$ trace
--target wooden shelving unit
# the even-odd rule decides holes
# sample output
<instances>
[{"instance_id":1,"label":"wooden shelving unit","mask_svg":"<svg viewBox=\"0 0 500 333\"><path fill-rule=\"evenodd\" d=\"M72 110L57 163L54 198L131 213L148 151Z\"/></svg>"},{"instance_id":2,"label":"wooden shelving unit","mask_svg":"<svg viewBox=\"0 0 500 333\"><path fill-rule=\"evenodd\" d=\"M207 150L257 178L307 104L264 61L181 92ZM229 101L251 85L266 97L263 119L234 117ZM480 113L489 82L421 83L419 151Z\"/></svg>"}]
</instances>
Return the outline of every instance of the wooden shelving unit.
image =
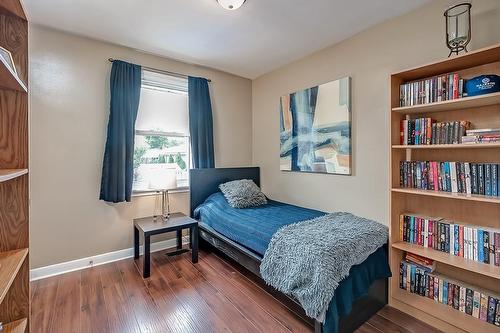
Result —
<instances>
[{"instance_id":1,"label":"wooden shelving unit","mask_svg":"<svg viewBox=\"0 0 500 333\"><path fill-rule=\"evenodd\" d=\"M449 332L460 332L464 330L467 332L494 333L498 333L498 327L482 321L454 309L446 305L434 301L434 300L414 294L408 292L404 290L399 289L393 292L393 297L404 303L409 304L424 312L439 318L444 318L447 322L456 324L457 330L450 329Z\"/></svg>"},{"instance_id":2,"label":"wooden shelving unit","mask_svg":"<svg viewBox=\"0 0 500 333\"><path fill-rule=\"evenodd\" d=\"M463 200L483 202L487 203L500 204L500 197L494 197L482 195L477 195L458 193L454 193L438 191L417 189L409 188L393 188L392 192L409 194L416 195L435 197L445 198L450 199Z\"/></svg>"},{"instance_id":3,"label":"wooden shelving unit","mask_svg":"<svg viewBox=\"0 0 500 333\"><path fill-rule=\"evenodd\" d=\"M30 320L29 254L29 216L28 141L28 96L26 84L28 80L28 23L20 0L0 0L0 31L9 32L0 34L0 46L10 51L16 68L16 73L0 61L0 133L2 133L2 143L0 147L0 322L4 323L4 329L1 333L14 333L29 332Z\"/></svg>"},{"instance_id":4,"label":"wooden shelving unit","mask_svg":"<svg viewBox=\"0 0 500 333\"><path fill-rule=\"evenodd\" d=\"M408 114L423 113L436 112L449 111L468 108L480 107L498 104L500 103L500 93L491 93L493 94L482 95L478 96L466 97L465 98L425 104L412 106L402 107L396 107L391 110L394 112Z\"/></svg>"},{"instance_id":5,"label":"wooden shelving unit","mask_svg":"<svg viewBox=\"0 0 500 333\"><path fill-rule=\"evenodd\" d=\"M500 279L500 267L486 264L471 260L465 259L462 257L451 255L450 254L421 246L404 242L392 243L392 247L399 250L412 253L429 258L438 262L455 267L463 269L483 275L495 278L496 279Z\"/></svg>"},{"instance_id":6,"label":"wooden shelving unit","mask_svg":"<svg viewBox=\"0 0 500 333\"><path fill-rule=\"evenodd\" d=\"M400 214L410 213L440 217L470 225L500 229L500 198L478 195L471 195L406 188L400 188L400 176L399 165L401 161L448 161L500 163L500 144L496 143L407 146L400 144L400 121L408 116L412 119L425 116L441 121L469 120L474 128L500 128L500 93L470 97L449 101L406 107L399 107L400 84L433 76L454 72L466 79L483 74L500 74L500 45L494 46L397 73L391 75L390 136L390 241L391 245L390 260L393 277L390 283L390 304L447 332L499 332L499 328L430 299L399 289L399 265L405 253L409 252L432 259L437 263L436 270L452 279L500 294L500 267L484 264L420 246L403 242L400 238Z\"/></svg>"},{"instance_id":7,"label":"wooden shelving unit","mask_svg":"<svg viewBox=\"0 0 500 333\"><path fill-rule=\"evenodd\" d=\"M4 325L4 329L1 333L22 333L26 331L27 324L27 320L28 319L24 318Z\"/></svg>"},{"instance_id":8,"label":"wooden shelving unit","mask_svg":"<svg viewBox=\"0 0 500 333\"><path fill-rule=\"evenodd\" d=\"M27 92L26 86L18 76L18 75L11 70L4 62L0 60L0 87L4 89L9 89L18 91Z\"/></svg>"},{"instance_id":9,"label":"wooden shelving unit","mask_svg":"<svg viewBox=\"0 0 500 333\"><path fill-rule=\"evenodd\" d=\"M500 148L500 143L479 143L477 144L445 144L423 145L393 145L392 148L395 149L485 149Z\"/></svg>"},{"instance_id":10,"label":"wooden shelving unit","mask_svg":"<svg viewBox=\"0 0 500 333\"><path fill-rule=\"evenodd\" d=\"M28 173L28 169L2 169L4 170L0 170L0 182L3 182L19 177Z\"/></svg>"},{"instance_id":11,"label":"wooden shelving unit","mask_svg":"<svg viewBox=\"0 0 500 333\"><path fill-rule=\"evenodd\" d=\"M9 290L19 271L24 261L28 254L28 249L23 249L19 250L8 251L0 253L0 301L1 303Z\"/></svg>"},{"instance_id":12,"label":"wooden shelving unit","mask_svg":"<svg viewBox=\"0 0 500 333\"><path fill-rule=\"evenodd\" d=\"M0 3L0 13L6 15L10 15L19 18L23 20L27 20L23 6L22 2L18 0L2 0Z\"/></svg>"}]
</instances>

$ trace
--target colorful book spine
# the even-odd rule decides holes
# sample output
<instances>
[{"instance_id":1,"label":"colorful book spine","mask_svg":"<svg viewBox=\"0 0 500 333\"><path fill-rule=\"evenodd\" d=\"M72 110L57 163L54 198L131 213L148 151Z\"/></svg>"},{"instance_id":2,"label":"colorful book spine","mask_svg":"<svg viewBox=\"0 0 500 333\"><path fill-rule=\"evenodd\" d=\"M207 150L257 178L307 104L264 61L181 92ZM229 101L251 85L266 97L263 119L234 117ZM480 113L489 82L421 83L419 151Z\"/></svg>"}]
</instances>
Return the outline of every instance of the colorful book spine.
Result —
<instances>
[{"instance_id":1,"label":"colorful book spine","mask_svg":"<svg viewBox=\"0 0 500 333\"><path fill-rule=\"evenodd\" d=\"M477 163L446 161L441 162L435 161L400 161L400 187L449 192L454 193L473 194L484 195L490 197L500 198L499 179L499 165L491 163Z\"/></svg>"},{"instance_id":2,"label":"colorful book spine","mask_svg":"<svg viewBox=\"0 0 500 333\"><path fill-rule=\"evenodd\" d=\"M400 267L399 285L401 289L432 300L447 305L456 310L493 325L499 325L499 321L500 297L493 292L487 291L449 278L440 274L433 273L431 269L409 261L403 260ZM416 256L416 259L426 261L426 258Z\"/></svg>"},{"instance_id":3,"label":"colorful book spine","mask_svg":"<svg viewBox=\"0 0 500 333\"><path fill-rule=\"evenodd\" d=\"M470 226L438 218L408 214L401 214L399 219L400 223L399 229L401 241L410 243L443 252L449 253L450 255L462 257L468 260L472 260L487 264L500 266L500 230L496 229Z\"/></svg>"}]
</instances>

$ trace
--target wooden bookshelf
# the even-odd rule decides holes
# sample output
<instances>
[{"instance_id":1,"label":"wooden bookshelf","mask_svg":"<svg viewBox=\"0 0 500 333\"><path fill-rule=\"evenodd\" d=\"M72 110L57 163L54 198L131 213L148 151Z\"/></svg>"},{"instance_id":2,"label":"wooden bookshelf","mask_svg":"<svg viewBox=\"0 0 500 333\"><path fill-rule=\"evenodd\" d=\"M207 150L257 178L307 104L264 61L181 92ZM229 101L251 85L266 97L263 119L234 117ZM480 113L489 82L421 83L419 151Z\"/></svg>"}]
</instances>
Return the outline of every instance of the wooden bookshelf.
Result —
<instances>
[{"instance_id":1,"label":"wooden bookshelf","mask_svg":"<svg viewBox=\"0 0 500 333\"><path fill-rule=\"evenodd\" d=\"M0 182L3 182L19 177L28 173L28 170L26 169L2 169L4 170L0 170Z\"/></svg>"},{"instance_id":2,"label":"wooden bookshelf","mask_svg":"<svg viewBox=\"0 0 500 333\"><path fill-rule=\"evenodd\" d=\"M395 149L485 149L500 148L500 143L478 143L476 144L444 144L422 145L393 145L392 148Z\"/></svg>"},{"instance_id":3,"label":"wooden bookshelf","mask_svg":"<svg viewBox=\"0 0 500 333\"><path fill-rule=\"evenodd\" d=\"M0 56L0 87L4 89L16 90L17 91L27 92L26 86L18 76L15 72L12 71L8 65L4 63Z\"/></svg>"},{"instance_id":4,"label":"wooden bookshelf","mask_svg":"<svg viewBox=\"0 0 500 333\"><path fill-rule=\"evenodd\" d=\"M4 325L4 329L3 329L2 333L24 333L26 330L27 324L27 320L28 319L25 318L18 320Z\"/></svg>"},{"instance_id":5,"label":"wooden bookshelf","mask_svg":"<svg viewBox=\"0 0 500 333\"><path fill-rule=\"evenodd\" d=\"M392 109L395 112L407 114L422 113L438 112L462 109L480 107L498 104L500 103L500 92L485 95L475 96L452 100L431 103L411 106L401 107L396 107Z\"/></svg>"},{"instance_id":6,"label":"wooden bookshelf","mask_svg":"<svg viewBox=\"0 0 500 333\"><path fill-rule=\"evenodd\" d=\"M2 142L0 146L0 320L5 326L3 332L13 333L30 332L29 244L29 207L28 142L28 95L26 85L28 81L28 23L20 0L0 0L0 30L8 33L0 34L0 46L11 51L16 73L0 61L0 107Z\"/></svg>"},{"instance_id":7,"label":"wooden bookshelf","mask_svg":"<svg viewBox=\"0 0 500 333\"><path fill-rule=\"evenodd\" d=\"M23 6L22 2L17 0L2 0L0 3L0 13L22 19L23 20L27 20Z\"/></svg>"},{"instance_id":8,"label":"wooden bookshelf","mask_svg":"<svg viewBox=\"0 0 500 333\"><path fill-rule=\"evenodd\" d=\"M445 198L451 199L464 200L475 201L487 203L500 204L500 197L495 197L482 195L478 195L458 193L454 193L439 191L427 190L408 188L393 188L391 192L403 193L417 195Z\"/></svg>"},{"instance_id":9,"label":"wooden bookshelf","mask_svg":"<svg viewBox=\"0 0 500 333\"><path fill-rule=\"evenodd\" d=\"M399 288L399 267L404 254L408 252L426 257L436 261L436 271L455 280L500 294L500 267L485 264L428 248L403 242L400 238L400 215L407 213L439 217L470 225L500 229L500 198L481 195L472 195L406 188L400 188L400 178L399 165L401 161L451 161L485 163L500 163L500 143L432 145L400 145L400 122L408 116L413 119L425 116L441 122L465 120L469 120L474 128L500 128L500 93L469 97L448 101L405 107L399 107L400 84L433 76L454 72L467 79L483 74L500 74L500 44L490 47L415 68L395 73L391 77L390 124L390 240L391 246L390 261L393 277L390 282L390 304L447 332L498 332L499 328L442 304Z\"/></svg>"},{"instance_id":10,"label":"wooden bookshelf","mask_svg":"<svg viewBox=\"0 0 500 333\"><path fill-rule=\"evenodd\" d=\"M26 258L28 253L28 249L23 249L21 250L16 250L4 252L0 253L0 303L2 302L18 273L23 263Z\"/></svg>"},{"instance_id":11,"label":"wooden bookshelf","mask_svg":"<svg viewBox=\"0 0 500 333\"><path fill-rule=\"evenodd\" d=\"M500 267L482 263L472 260L466 259L462 257L451 255L451 254L435 250L431 248L426 248L422 246L405 242L392 243L392 247L399 250L412 253L423 256L438 262L455 267L498 279L500 279Z\"/></svg>"},{"instance_id":12,"label":"wooden bookshelf","mask_svg":"<svg viewBox=\"0 0 500 333\"><path fill-rule=\"evenodd\" d=\"M398 289L391 294L397 300L438 318L445 318L448 323L455 323L457 329L453 330L449 330L449 332L462 332L462 330L469 332L494 333L498 333L499 328L491 324L482 321L469 315L465 314L450 307L425 297L420 296L398 288Z\"/></svg>"}]
</instances>

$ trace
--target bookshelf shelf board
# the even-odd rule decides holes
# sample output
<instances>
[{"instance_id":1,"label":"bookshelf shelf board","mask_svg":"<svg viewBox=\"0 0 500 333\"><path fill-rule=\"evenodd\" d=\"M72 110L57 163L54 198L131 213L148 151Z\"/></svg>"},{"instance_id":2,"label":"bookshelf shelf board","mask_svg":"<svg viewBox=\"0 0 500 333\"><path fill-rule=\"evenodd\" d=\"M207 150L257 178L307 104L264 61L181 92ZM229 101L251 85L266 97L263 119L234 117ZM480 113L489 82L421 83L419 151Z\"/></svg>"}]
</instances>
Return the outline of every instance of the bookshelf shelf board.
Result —
<instances>
[{"instance_id":1,"label":"bookshelf shelf board","mask_svg":"<svg viewBox=\"0 0 500 333\"><path fill-rule=\"evenodd\" d=\"M28 169L0 169L0 182L4 182L21 176L28 173Z\"/></svg>"},{"instance_id":2,"label":"bookshelf shelf board","mask_svg":"<svg viewBox=\"0 0 500 333\"><path fill-rule=\"evenodd\" d=\"M24 333L26 329L27 325L27 320L28 319L24 318L10 323L5 324L2 333Z\"/></svg>"},{"instance_id":3,"label":"bookshelf shelf board","mask_svg":"<svg viewBox=\"0 0 500 333\"><path fill-rule=\"evenodd\" d=\"M28 249L19 249L21 250L16 250L5 252L0 253L0 303L2 302L14 280L24 261L28 253Z\"/></svg>"},{"instance_id":4,"label":"bookshelf shelf board","mask_svg":"<svg viewBox=\"0 0 500 333\"><path fill-rule=\"evenodd\" d=\"M393 145L392 148L395 149L477 149L500 148L500 142L496 143L489 143L467 144L444 144L422 145Z\"/></svg>"},{"instance_id":5,"label":"bookshelf shelf board","mask_svg":"<svg viewBox=\"0 0 500 333\"><path fill-rule=\"evenodd\" d=\"M442 304L426 297L420 296L398 288L392 289L392 297L399 301L400 301L425 312L439 319L469 332L498 333L498 327L492 324L480 320L453 308L447 305Z\"/></svg>"},{"instance_id":6,"label":"bookshelf shelf board","mask_svg":"<svg viewBox=\"0 0 500 333\"><path fill-rule=\"evenodd\" d=\"M392 188L391 192L419 195L437 197L453 199L465 200L481 202L492 203L500 204L500 197L495 197L480 195L475 195L459 193L454 193L438 191L417 189L409 188Z\"/></svg>"},{"instance_id":7,"label":"bookshelf shelf board","mask_svg":"<svg viewBox=\"0 0 500 333\"><path fill-rule=\"evenodd\" d=\"M425 257L433 260L442 263L480 274L498 279L500 279L500 267L482 263L476 261L465 259L462 257L456 256L443 252L417 245L403 242L392 243L392 247L400 250L405 251Z\"/></svg>"},{"instance_id":8,"label":"bookshelf shelf board","mask_svg":"<svg viewBox=\"0 0 500 333\"><path fill-rule=\"evenodd\" d=\"M0 3L0 13L5 13L3 14L14 16L26 21L27 20L23 6L22 1L18 0L5 0Z\"/></svg>"},{"instance_id":9,"label":"bookshelf shelf board","mask_svg":"<svg viewBox=\"0 0 500 333\"><path fill-rule=\"evenodd\" d=\"M392 111L405 114L434 112L445 111L457 110L470 108L474 108L491 105L500 104L500 92L496 92L498 93L494 93L476 96L467 97L459 99L418 105L413 106L397 107L393 108Z\"/></svg>"},{"instance_id":10,"label":"bookshelf shelf board","mask_svg":"<svg viewBox=\"0 0 500 333\"><path fill-rule=\"evenodd\" d=\"M26 86L18 76L18 75L11 70L10 67L3 62L2 57L0 57L0 88L24 92L28 92Z\"/></svg>"}]
</instances>

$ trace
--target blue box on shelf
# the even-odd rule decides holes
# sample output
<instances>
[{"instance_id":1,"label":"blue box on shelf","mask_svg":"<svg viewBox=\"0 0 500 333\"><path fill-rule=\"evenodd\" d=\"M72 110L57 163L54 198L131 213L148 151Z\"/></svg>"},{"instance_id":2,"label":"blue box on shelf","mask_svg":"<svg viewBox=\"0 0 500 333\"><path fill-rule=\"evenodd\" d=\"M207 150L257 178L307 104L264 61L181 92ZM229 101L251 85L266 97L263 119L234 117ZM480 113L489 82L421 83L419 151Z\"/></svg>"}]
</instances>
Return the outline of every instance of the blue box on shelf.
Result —
<instances>
[{"instance_id":1,"label":"blue box on shelf","mask_svg":"<svg viewBox=\"0 0 500 333\"><path fill-rule=\"evenodd\" d=\"M492 93L500 92L500 76L492 74L487 75L482 75L478 76L466 81L466 90L467 96L474 96Z\"/></svg>"}]
</instances>

